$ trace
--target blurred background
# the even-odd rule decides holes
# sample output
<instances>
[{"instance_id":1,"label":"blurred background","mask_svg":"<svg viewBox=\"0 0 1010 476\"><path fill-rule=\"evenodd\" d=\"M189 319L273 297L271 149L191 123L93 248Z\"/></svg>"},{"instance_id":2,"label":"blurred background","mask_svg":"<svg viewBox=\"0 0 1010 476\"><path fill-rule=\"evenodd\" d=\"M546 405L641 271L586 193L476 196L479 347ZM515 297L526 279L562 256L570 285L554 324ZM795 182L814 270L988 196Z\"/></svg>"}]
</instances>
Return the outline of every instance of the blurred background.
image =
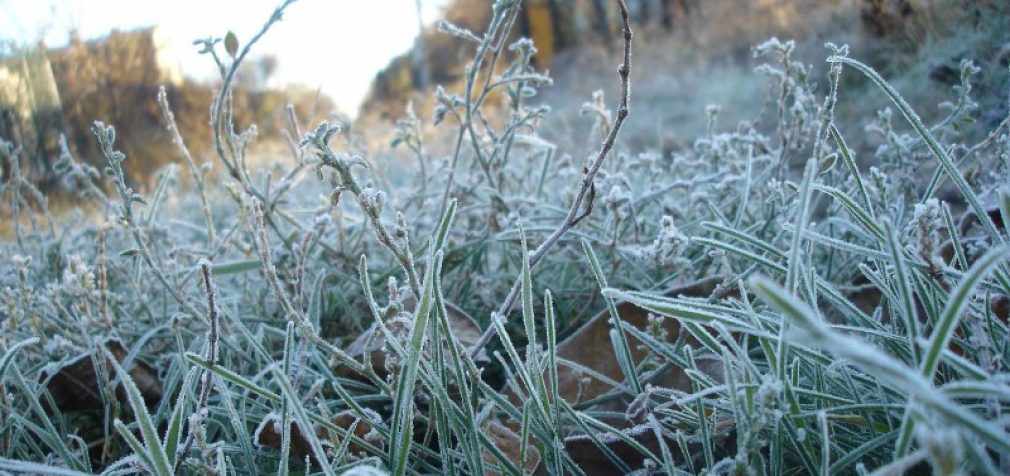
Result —
<instances>
[{"instance_id":1,"label":"blurred background","mask_svg":"<svg viewBox=\"0 0 1010 476\"><path fill-rule=\"evenodd\" d=\"M825 73L826 41L850 44L853 56L882 71L928 119L942 113L944 101L955 100L962 60L973 59L981 69L974 86L993 103L982 105L981 131L1006 114L1009 47L1007 6L1005 0L628 0L637 25L634 112L624 137L633 147L666 153L685 145L712 125L705 108L719 104L718 127L734 127L739 120L760 121L768 102L768 81L755 71L753 46L773 36L797 41L796 57L810 64L812 82ZM0 137L23 148L23 173L46 192L60 190L52 165L60 155L59 138L63 135L75 156L96 166L102 162L89 127L95 119L117 126L121 149L131 158L128 170L137 188L144 189L154 171L179 159L161 122L156 102L158 87L165 86L186 141L196 155L205 156L209 144L208 107L220 79L212 58L200 54L192 40L234 33L241 44L256 34L279 0L210 1L84 0L0 0ZM339 119L363 138L361 143L370 155L395 157L388 144L395 124L411 105L433 139L430 154L440 154L439 132L430 126L435 85L458 91L466 63L473 54L473 44L441 32L435 25L441 18L479 34L488 20L491 0L300 0L255 49L240 73L235 98L239 129L256 123L260 137L255 155L271 161L283 150L281 136L285 107L292 104L305 128L325 118ZM532 37L538 49L537 66L555 77L556 85L538 99L553 107L556 120L542 134L564 146L580 147L590 128L578 111L597 89L615 93L619 20L614 0L525 0L516 37ZM839 115L867 115L885 106L882 96L843 100ZM859 78L849 74L847 92L860 91Z\"/></svg>"}]
</instances>

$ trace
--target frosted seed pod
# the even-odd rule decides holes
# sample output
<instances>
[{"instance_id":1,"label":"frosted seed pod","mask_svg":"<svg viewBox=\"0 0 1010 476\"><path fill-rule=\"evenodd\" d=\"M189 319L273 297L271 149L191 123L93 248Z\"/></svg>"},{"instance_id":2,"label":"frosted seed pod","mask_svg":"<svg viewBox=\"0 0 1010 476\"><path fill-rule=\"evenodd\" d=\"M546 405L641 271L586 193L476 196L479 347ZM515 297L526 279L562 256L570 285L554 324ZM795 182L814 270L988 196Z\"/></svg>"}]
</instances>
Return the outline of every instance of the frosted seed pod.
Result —
<instances>
[{"instance_id":1,"label":"frosted seed pod","mask_svg":"<svg viewBox=\"0 0 1010 476\"><path fill-rule=\"evenodd\" d=\"M660 228L651 248L650 255L662 265L672 264L681 255L688 244L689 240L676 226L672 217L668 215L664 215L660 222Z\"/></svg>"},{"instance_id":2,"label":"frosted seed pod","mask_svg":"<svg viewBox=\"0 0 1010 476\"><path fill-rule=\"evenodd\" d=\"M381 213L385 200L385 193L372 187L367 187L361 191L361 200L363 206L372 210L377 214Z\"/></svg>"},{"instance_id":3,"label":"frosted seed pod","mask_svg":"<svg viewBox=\"0 0 1010 476\"><path fill-rule=\"evenodd\" d=\"M481 43L481 39L475 34L469 30L458 26L446 20L441 20L436 23L436 27L439 31L456 37L462 39L476 43Z\"/></svg>"}]
</instances>

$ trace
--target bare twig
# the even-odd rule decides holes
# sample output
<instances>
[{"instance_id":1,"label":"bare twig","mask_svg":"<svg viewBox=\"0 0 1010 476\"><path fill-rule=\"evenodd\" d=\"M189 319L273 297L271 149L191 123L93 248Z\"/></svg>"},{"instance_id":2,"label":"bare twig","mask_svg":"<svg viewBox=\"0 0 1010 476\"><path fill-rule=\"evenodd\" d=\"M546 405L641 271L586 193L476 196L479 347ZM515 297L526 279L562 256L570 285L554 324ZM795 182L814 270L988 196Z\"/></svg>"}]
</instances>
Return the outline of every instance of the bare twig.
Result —
<instances>
[{"instance_id":1,"label":"bare twig","mask_svg":"<svg viewBox=\"0 0 1010 476\"><path fill-rule=\"evenodd\" d=\"M274 11L258 32L242 47L229 66L224 64L214 48L216 40L203 40L204 49L200 52L211 54L222 76L222 85L211 106L211 117L212 141L217 155L231 177L239 183L247 194L252 196L265 205L265 219L270 228L282 239L282 244L290 250L290 243L272 218L273 205L268 196L253 185L245 161L245 153L248 142L255 133L252 127L248 133L236 134L234 127L233 83L239 68L251 49L270 29L273 25L281 20L286 9L297 0L285 0Z\"/></svg>"},{"instance_id":2,"label":"bare twig","mask_svg":"<svg viewBox=\"0 0 1010 476\"><path fill-rule=\"evenodd\" d=\"M464 91L464 119L460 125L468 134L471 142L475 157L491 187L501 189L496 187L490 167L490 162L481 149L480 140L473 125L473 118L478 108L477 106L489 92L487 82L485 82L483 90L478 101L474 101L474 87L477 83L478 77L485 63L485 57L489 49L493 52L490 69L487 74L487 79L493 74L493 70L500 56L505 36L501 36L497 46L491 45L503 30L506 36L510 31L515 20L514 10L506 9L494 18L479 47L473 63L468 66L466 85ZM457 142L456 156L458 156L461 142Z\"/></svg>"},{"instance_id":3,"label":"bare twig","mask_svg":"<svg viewBox=\"0 0 1010 476\"><path fill-rule=\"evenodd\" d=\"M345 352L322 338L302 310L296 307L284 289L273 261L266 229L265 214L260 203L253 201L253 216L250 225L254 243L260 259L262 273L270 288L277 298L288 319L293 322L303 337L307 339L332 355L345 365L356 371L363 371L361 364L357 362Z\"/></svg>"},{"instance_id":4,"label":"bare twig","mask_svg":"<svg viewBox=\"0 0 1010 476\"><path fill-rule=\"evenodd\" d=\"M203 260L200 264L201 271L208 302L208 318L209 324L206 360L212 366L216 365L218 353L219 334L218 325L218 314L216 304L216 298L211 277L211 270L209 261ZM213 386L213 373L205 368L203 372L201 385L196 412L200 412L208 407L209 399ZM178 454L185 456L191 448L194 442L194 429L190 428L185 444ZM177 473L182 465L180 464L175 469Z\"/></svg>"},{"instance_id":5,"label":"bare twig","mask_svg":"<svg viewBox=\"0 0 1010 476\"><path fill-rule=\"evenodd\" d=\"M114 184L122 200L121 209L121 217L137 246L140 256L151 269L155 277L184 310L193 317L200 318L202 314L183 294L175 285L169 281L167 274L155 258L153 253L145 240L143 231L134 216L132 207L134 202L142 201L139 195L127 185L125 173L121 163L126 160L126 155L114 148L115 136L115 129L100 122L96 121L92 127L92 131L98 140L102 153L107 160L108 167L114 178Z\"/></svg>"},{"instance_id":6,"label":"bare twig","mask_svg":"<svg viewBox=\"0 0 1010 476\"><path fill-rule=\"evenodd\" d=\"M371 225L379 242L388 249L396 260L401 266L408 279L408 283L415 296L421 296L421 283L414 265L413 258L406 236L400 237L399 244L393 234L382 221L381 216L382 207L380 203L376 203L375 197L369 197L351 171L351 164L343 158L337 156L328 145L328 138L331 132L325 132L329 126L323 124L313 133L306 137L306 141L315 149L316 155L322 164L335 170L338 175L341 187L352 194Z\"/></svg>"},{"instance_id":7,"label":"bare twig","mask_svg":"<svg viewBox=\"0 0 1010 476\"><path fill-rule=\"evenodd\" d=\"M230 129L232 124L230 117L231 86L240 65L251 49L273 25L282 18L284 10L296 0L286 0L276 8L269 19L262 27L244 46L232 63L230 68L224 68L223 64L215 57L224 76L221 88L212 106L212 117L213 141L215 149L222 162L228 170L230 175L241 183L248 184L239 170L239 158L235 152L232 138L235 133ZM221 140L223 134L228 144L232 149L233 157L229 158L224 147L226 142ZM209 48L210 52L214 53L213 48ZM229 130L225 130L226 125Z\"/></svg>"},{"instance_id":8,"label":"bare twig","mask_svg":"<svg viewBox=\"0 0 1010 476\"><path fill-rule=\"evenodd\" d=\"M209 243L215 243L215 231L212 214L210 208L208 199L205 188L205 183L203 174L195 162L179 130L173 113L168 102L165 86L161 86L158 93L157 98L164 122L167 129L172 135L173 141L186 161L189 168L201 200L202 211L205 217Z\"/></svg>"},{"instance_id":9,"label":"bare twig","mask_svg":"<svg viewBox=\"0 0 1010 476\"><path fill-rule=\"evenodd\" d=\"M614 145L624 122L629 115L631 58L631 47L633 35L630 24L629 11L624 0L617 0L620 10L623 24L624 46L623 62L617 70L621 81L622 95L615 122L602 144L598 154L584 170L580 188L564 220L546 240L540 244L530 257L530 265L535 266L543 257L568 231L574 227L592 211L595 194L594 179ZM497 311L492 315L492 319L506 318L514 305L520 291L522 279L517 278L505 300ZM477 356L483 348L496 334L496 326L490 326L470 350L471 357Z\"/></svg>"}]
</instances>

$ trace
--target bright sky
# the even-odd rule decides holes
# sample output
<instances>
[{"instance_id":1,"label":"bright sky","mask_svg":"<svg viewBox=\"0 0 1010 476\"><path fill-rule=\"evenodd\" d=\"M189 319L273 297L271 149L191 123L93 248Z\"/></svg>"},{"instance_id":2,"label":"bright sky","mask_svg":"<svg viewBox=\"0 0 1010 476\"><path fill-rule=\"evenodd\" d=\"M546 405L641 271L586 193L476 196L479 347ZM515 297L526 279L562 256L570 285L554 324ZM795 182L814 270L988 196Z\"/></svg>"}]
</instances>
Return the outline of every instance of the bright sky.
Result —
<instances>
[{"instance_id":1,"label":"bright sky","mask_svg":"<svg viewBox=\"0 0 1010 476\"><path fill-rule=\"evenodd\" d=\"M334 100L342 111L354 116L375 74L395 56L409 50L418 31L415 0L300 0L288 8L283 21L277 24L254 49L252 56L270 54L280 59L274 83L299 83L314 88L319 87ZM170 40L171 57L176 57L184 73L199 78L209 77L214 72L209 58L199 55L191 41L209 36L223 37L229 29L235 32L240 41L248 40L261 26L281 0L0 0L0 40L28 44L43 38L48 46L65 45L70 29L77 29L84 39L100 36L115 28L125 30L157 24ZM421 0L425 23L436 20L447 0Z\"/></svg>"}]
</instances>

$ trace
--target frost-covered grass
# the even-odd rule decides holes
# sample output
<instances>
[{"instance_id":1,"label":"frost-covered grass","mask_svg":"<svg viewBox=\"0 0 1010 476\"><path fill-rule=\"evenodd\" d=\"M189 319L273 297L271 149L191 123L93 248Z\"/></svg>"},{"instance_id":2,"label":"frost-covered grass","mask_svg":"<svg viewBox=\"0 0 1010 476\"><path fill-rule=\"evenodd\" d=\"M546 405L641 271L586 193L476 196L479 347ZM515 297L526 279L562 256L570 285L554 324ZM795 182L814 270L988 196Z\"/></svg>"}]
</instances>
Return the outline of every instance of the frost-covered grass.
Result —
<instances>
[{"instance_id":1,"label":"frost-covered grass","mask_svg":"<svg viewBox=\"0 0 1010 476\"><path fill-rule=\"evenodd\" d=\"M519 2L497 0L487 34L475 34L447 25L442 30L473 42L474 57L463 91L439 90L434 120L410 114L398 123L396 141L417 159L414 171L361 155L352 136L337 123L303 124L290 112L287 131L294 166L252 170L244 157L256 129L236 130L229 97L234 73L249 50L294 1L287 0L247 43L206 39L198 44L220 68L224 82L210 115L216 156L207 164L189 154L164 96L157 98L188 179L181 184L172 168L161 174L153 193L140 195L126 181L130 160L117 150L114 125L94 124L108 167L94 171L65 151L58 164L83 204L103 210L101 219L47 216L43 198L18 176L19 152L4 144L3 198L15 224L15 239L1 245L0 471L37 474L377 474L437 473L842 474L931 469L938 474L1006 474L1010 469L1008 346L1008 246L1010 143L1005 119L979 143L962 143L979 111L969 85L975 69L966 61L946 119L926 125L896 90L842 47L828 45L827 83L814 85L810 67L793 60L793 43L771 40L756 48L774 127L717 128L718 107L708 109L709 130L691 146L668 155L628 150L619 140L623 118L636 112L634 96L587 98L583 149L565 151L538 134L552 119L535 94L552 80L531 66L534 44L512 38ZM888 98L893 106L861 124L835 122L835 105L873 94ZM433 123L456 138L441 157L422 131ZM875 87L864 91L838 90L842 74L864 75ZM844 137L866 134L880 145L874 150L850 150ZM613 61L625 93L630 55ZM487 99L498 97L508 106L492 115ZM607 327L594 339L585 321ZM649 73L649 64L635 64L631 76Z\"/></svg>"}]
</instances>

